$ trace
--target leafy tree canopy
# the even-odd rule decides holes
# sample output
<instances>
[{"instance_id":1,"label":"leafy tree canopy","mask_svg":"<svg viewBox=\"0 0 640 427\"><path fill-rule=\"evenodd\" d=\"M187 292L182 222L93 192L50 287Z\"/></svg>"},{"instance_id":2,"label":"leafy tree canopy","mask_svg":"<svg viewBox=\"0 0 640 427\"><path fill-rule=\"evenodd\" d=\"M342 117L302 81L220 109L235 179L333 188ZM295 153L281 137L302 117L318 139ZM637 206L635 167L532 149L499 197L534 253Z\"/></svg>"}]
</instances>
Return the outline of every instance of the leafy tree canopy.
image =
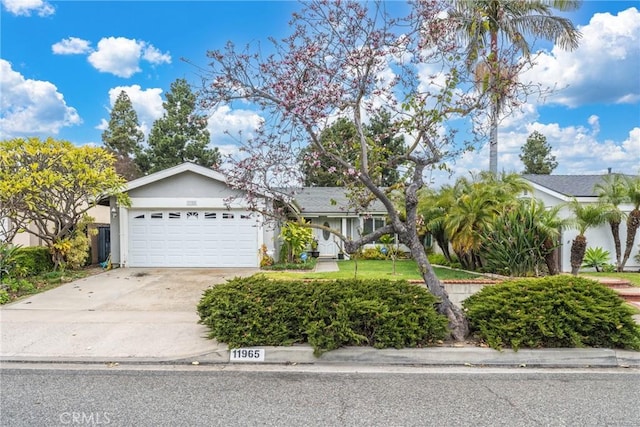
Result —
<instances>
[{"instance_id":1,"label":"leafy tree canopy","mask_svg":"<svg viewBox=\"0 0 640 427\"><path fill-rule=\"evenodd\" d=\"M555 156L551 154L551 147L548 143L545 136L537 131L535 131L527 137L527 141L522 147L520 157L525 166L524 174L542 174L546 175L551 174L554 169L558 166Z\"/></svg>"},{"instance_id":2,"label":"leafy tree canopy","mask_svg":"<svg viewBox=\"0 0 640 427\"><path fill-rule=\"evenodd\" d=\"M116 159L115 167L118 173L125 179L130 180L139 177L141 173L134 160L139 155L142 150L142 144L144 140L144 135L140 128L138 117L129 97L123 89L118 96L111 111L108 127L102 134L102 140L106 148L113 153Z\"/></svg>"},{"instance_id":3,"label":"leafy tree canopy","mask_svg":"<svg viewBox=\"0 0 640 427\"><path fill-rule=\"evenodd\" d=\"M0 205L8 204L14 208L13 219L29 232L41 238L50 249L57 264L64 261L62 255L56 251L55 246L72 233L89 209L96 205L100 199L110 196L116 196L120 203L128 204L128 199L121 193L126 181L115 172L113 156L103 148L86 146L75 146L71 142L49 138L43 141L37 138L19 139L0 141Z\"/></svg>"},{"instance_id":4,"label":"leafy tree canopy","mask_svg":"<svg viewBox=\"0 0 640 427\"><path fill-rule=\"evenodd\" d=\"M364 126L365 136L375 158L371 159L372 166L372 174L378 184L383 187L389 187L397 182L400 175L397 168L388 167L387 162L390 157L402 155L405 149L404 136L397 136L397 130L392 123L390 113L380 109L368 124ZM345 186L345 176L336 176L336 172L340 166L334 162L326 155L320 154L313 150L313 144L302 150L302 169L305 186L331 187L336 186ZM358 151L358 138L357 129L353 122L345 118L339 118L335 123L321 132L320 137L326 146L336 147L336 154L348 159L353 163L357 165Z\"/></svg>"},{"instance_id":5,"label":"leafy tree canopy","mask_svg":"<svg viewBox=\"0 0 640 427\"><path fill-rule=\"evenodd\" d=\"M145 173L153 173L186 162L192 162L205 167L216 168L220 163L220 155L217 147L209 148L210 137L207 127L207 121L206 116L197 113L197 98L185 79L178 79L171 85L171 89L166 95L166 100L163 104L165 112L161 118L155 121L151 130L148 141L148 147L137 159L138 166Z\"/></svg>"}]
</instances>

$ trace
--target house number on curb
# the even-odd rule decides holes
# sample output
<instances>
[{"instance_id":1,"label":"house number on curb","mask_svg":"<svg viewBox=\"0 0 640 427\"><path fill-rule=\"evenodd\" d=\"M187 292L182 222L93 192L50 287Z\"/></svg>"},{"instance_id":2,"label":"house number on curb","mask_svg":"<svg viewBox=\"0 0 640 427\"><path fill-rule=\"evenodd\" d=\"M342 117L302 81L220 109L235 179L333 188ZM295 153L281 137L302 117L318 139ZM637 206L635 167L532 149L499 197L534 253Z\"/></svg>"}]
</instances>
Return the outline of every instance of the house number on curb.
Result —
<instances>
[{"instance_id":1,"label":"house number on curb","mask_svg":"<svg viewBox=\"0 0 640 427\"><path fill-rule=\"evenodd\" d=\"M238 348L236 349L230 349L230 362L264 362L265 358L265 349L256 349Z\"/></svg>"}]
</instances>

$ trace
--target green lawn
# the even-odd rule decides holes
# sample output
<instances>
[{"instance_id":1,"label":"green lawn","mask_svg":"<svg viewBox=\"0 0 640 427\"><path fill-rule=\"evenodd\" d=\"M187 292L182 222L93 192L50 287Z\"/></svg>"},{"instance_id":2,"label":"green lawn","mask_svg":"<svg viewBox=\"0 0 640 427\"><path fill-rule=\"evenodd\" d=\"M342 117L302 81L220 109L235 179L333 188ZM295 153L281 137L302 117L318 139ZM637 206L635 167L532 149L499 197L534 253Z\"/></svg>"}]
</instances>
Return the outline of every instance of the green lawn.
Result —
<instances>
[{"instance_id":1,"label":"green lawn","mask_svg":"<svg viewBox=\"0 0 640 427\"><path fill-rule=\"evenodd\" d=\"M587 273L580 273L581 276L597 278L609 278L616 279L627 280L634 286L640 287L640 273L627 272L623 273L615 273L607 272L609 273L599 272L600 273L592 272Z\"/></svg>"},{"instance_id":2,"label":"green lawn","mask_svg":"<svg viewBox=\"0 0 640 427\"><path fill-rule=\"evenodd\" d=\"M357 263L358 272L356 277L361 279L386 278L393 279L420 280L421 278L415 263L413 260L402 260L396 261L396 271L393 275L393 262L382 260L359 260ZM315 272L264 272L270 277L277 278L300 279L349 279L354 277L355 273L356 261L348 260L350 261L338 261L339 272L313 273ZM467 272L434 267L437 276L443 280L452 279L483 278L480 275Z\"/></svg>"}]
</instances>

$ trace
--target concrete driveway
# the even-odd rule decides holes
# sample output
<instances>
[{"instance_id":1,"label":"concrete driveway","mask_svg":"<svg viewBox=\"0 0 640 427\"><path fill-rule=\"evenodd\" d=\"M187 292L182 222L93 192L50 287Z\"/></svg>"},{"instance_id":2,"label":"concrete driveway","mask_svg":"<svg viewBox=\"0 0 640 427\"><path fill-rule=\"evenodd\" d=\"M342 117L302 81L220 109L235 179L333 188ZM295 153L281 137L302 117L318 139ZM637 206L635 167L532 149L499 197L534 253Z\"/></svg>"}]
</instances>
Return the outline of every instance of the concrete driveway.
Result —
<instances>
[{"instance_id":1,"label":"concrete driveway","mask_svg":"<svg viewBox=\"0 0 640 427\"><path fill-rule=\"evenodd\" d=\"M165 360L180 359L218 350L218 344L214 341L206 339L207 329L198 323L196 306L204 290L229 278L254 274L258 269L148 269L131 268L113 270L79 280L0 308L0 357L2 361L17 360L82 360L107 361L116 359Z\"/></svg>"}]
</instances>

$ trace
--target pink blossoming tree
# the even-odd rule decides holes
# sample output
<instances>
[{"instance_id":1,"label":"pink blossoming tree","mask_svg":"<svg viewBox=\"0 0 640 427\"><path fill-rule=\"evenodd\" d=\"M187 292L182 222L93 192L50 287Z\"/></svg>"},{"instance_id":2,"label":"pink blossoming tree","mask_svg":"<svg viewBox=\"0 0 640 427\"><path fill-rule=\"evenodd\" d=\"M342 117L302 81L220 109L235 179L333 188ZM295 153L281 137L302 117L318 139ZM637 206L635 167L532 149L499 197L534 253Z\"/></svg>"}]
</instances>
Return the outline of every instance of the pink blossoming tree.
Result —
<instances>
[{"instance_id":1,"label":"pink blossoming tree","mask_svg":"<svg viewBox=\"0 0 640 427\"><path fill-rule=\"evenodd\" d=\"M348 254L386 234L395 234L410 250L430 291L440 299L438 310L448 317L452 337L461 341L469 331L463 312L453 304L429 263L416 229L421 221L417 211L419 190L425 186L424 174L432 169L446 167L446 162L467 148L470 143L460 143L454 138L458 129L473 127L475 113L482 106L464 62L464 49L458 36L459 26L446 16L445 3L436 0L411 3L408 17L392 17L384 10L389 4L375 3L372 7L360 2L326 1L305 2L300 13L294 15L291 23L292 35L282 40L270 39L269 54L263 54L260 46L237 47L230 42L224 49L209 52L210 66L204 77L203 108L215 108L223 105L252 104L261 111L264 121L253 135L237 135L241 151L232 161L233 167L229 168L229 183L242 190L258 209L265 194L279 203L275 206L287 206L293 194L293 187L301 183L299 151L310 143L316 156L301 157L308 162L318 162L318 158L329 158L334 172L347 184L354 208L364 211L376 199L384 205L388 213L387 225L353 241L338 230L330 230L341 240ZM380 156L378 142L366 133L366 122L380 109L390 114L390 133L405 136L406 148L400 155ZM343 141L320 138L321 132L340 117L348 118L355 126L358 137ZM390 187L379 187L377 178L381 167L398 169L403 172L398 182ZM269 214L292 214L284 209L274 209ZM358 153L355 160L345 152Z\"/></svg>"}]
</instances>

